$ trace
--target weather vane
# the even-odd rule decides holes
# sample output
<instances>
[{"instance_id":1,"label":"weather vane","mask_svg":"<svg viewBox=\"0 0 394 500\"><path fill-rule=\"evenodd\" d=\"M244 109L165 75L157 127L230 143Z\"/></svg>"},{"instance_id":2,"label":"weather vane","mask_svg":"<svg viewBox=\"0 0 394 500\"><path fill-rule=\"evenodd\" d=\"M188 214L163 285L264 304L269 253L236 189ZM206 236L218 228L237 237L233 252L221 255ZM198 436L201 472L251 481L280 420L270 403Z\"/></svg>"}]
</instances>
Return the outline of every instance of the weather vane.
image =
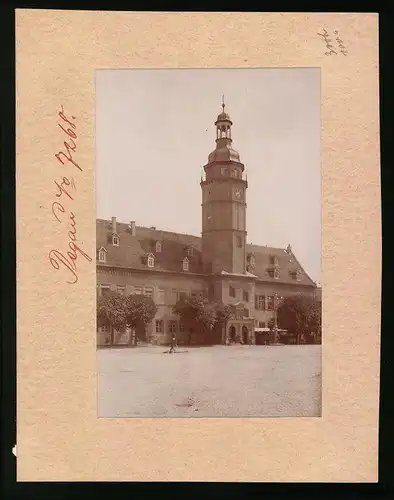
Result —
<instances>
[{"instance_id":1,"label":"weather vane","mask_svg":"<svg viewBox=\"0 0 394 500\"><path fill-rule=\"evenodd\" d=\"M224 98L224 93L222 96L222 104L223 112L225 107Z\"/></svg>"}]
</instances>

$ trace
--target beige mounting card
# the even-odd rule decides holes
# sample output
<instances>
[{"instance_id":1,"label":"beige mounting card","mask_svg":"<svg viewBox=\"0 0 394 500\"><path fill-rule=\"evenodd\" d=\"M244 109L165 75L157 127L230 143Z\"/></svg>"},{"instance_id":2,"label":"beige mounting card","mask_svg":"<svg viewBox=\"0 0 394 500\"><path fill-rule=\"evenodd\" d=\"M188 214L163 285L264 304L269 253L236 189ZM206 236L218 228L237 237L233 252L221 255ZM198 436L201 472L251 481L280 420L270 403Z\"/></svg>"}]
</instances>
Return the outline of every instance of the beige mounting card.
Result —
<instances>
[{"instance_id":1,"label":"beige mounting card","mask_svg":"<svg viewBox=\"0 0 394 500\"><path fill-rule=\"evenodd\" d=\"M17 481L142 481L377 482L381 256L378 61L378 14L316 13L177 13L28 10L16 10L17 210ZM321 68L322 271L323 309L323 409L322 418L241 419L97 419L96 357L95 188L95 72L104 68L225 68ZM77 185L68 227L54 224L52 208L58 188L55 183L65 171L72 171ZM71 267L77 260L77 281L70 285L66 267L48 258L50 250L67 251ZM58 126L59 111L77 125L76 129L66 123L64 133ZM65 134L73 139L64 150Z\"/></svg>"}]
</instances>

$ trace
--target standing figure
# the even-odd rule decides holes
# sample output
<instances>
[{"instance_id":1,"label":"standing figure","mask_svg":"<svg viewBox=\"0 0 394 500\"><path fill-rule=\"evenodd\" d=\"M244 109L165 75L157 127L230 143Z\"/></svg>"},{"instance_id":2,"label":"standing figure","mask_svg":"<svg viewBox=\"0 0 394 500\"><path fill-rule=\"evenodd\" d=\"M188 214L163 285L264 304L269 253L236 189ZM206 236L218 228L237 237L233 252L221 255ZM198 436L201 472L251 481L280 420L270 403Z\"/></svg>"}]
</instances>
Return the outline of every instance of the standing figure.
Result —
<instances>
[{"instance_id":1,"label":"standing figure","mask_svg":"<svg viewBox=\"0 0 394 500\"><path fill-rule=\"evenodd\" d=\"M175 334L172 334L172 336L170 348L169 353L171 353L175 352L176 341L176 337Z\"/></svg>"}]
</instances>

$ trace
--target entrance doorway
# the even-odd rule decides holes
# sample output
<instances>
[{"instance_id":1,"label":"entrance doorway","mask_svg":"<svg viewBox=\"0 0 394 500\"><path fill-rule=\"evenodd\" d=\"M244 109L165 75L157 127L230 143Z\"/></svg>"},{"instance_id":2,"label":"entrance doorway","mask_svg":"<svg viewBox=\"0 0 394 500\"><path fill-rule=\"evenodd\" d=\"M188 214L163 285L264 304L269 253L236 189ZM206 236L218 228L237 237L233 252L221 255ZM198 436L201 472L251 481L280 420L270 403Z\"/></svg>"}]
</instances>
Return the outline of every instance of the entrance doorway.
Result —
<instances>
[{"instance_id":1,"label":"entrance doorway","mask_svg":"<svg viewBox=\"0 0 394 500\"><path fill-rule=\"evenodd\" d=\"M248 328L244 325L242 328L242 340L243 344L247 344L249 339L249 333Z\"/></svg>"},{"instance_id":2,"label":"entrance doorway","mask_svg":"<svg viewBox=\"0 0 394 500\"><path fill-rule=\"evenodd\" d=\"M236 339L236 330L234 326L230 326L229 331L229 342L231 343L235 343Z\"/></svg>"}]
</instances>

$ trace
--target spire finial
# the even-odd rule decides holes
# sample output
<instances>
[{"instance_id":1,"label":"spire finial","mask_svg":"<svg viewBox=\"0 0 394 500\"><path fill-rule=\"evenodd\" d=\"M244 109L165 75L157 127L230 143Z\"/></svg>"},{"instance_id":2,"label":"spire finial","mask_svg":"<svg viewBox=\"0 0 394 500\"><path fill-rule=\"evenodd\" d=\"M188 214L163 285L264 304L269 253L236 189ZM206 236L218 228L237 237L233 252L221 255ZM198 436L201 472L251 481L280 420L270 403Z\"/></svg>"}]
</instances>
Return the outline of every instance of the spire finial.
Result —
<instances>
[{"instance_id":1,"label":"spire finial","mask_svg":"<svg viewBox=\"0 0 394 500\"><path fill-rule=\"evenodd\" d=\"M223 113L224 111L225 106L224 97L224 93L222 96L222 103Z\"/></svg>"}]
</instances>

